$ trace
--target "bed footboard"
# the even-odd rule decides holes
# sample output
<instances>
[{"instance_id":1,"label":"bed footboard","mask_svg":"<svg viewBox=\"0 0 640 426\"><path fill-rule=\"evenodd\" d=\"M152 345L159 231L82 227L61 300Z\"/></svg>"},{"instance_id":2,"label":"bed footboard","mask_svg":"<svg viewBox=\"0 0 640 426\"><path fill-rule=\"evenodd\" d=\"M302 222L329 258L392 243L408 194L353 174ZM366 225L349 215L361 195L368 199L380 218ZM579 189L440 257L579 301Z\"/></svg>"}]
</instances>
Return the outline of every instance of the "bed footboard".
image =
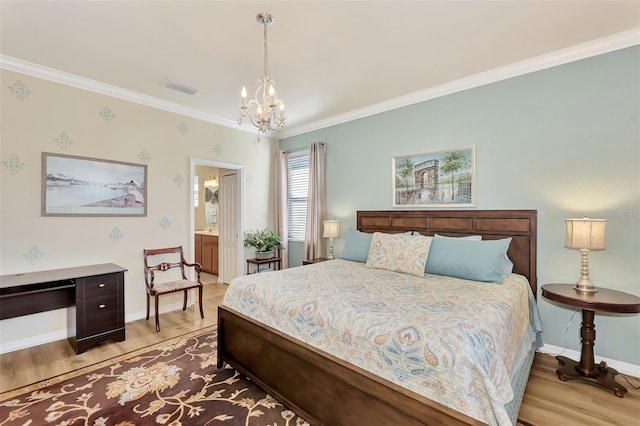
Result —
<instances>
[{"instance_id":1,"label":"bed footboard","mask_svg":"<svg viewBox=\"0 0 640 426\"><path fill-rule=\"evenodd\" d=\"M376 376L372 374L254 320L229 308L222 306L218 308L218 368L225 362L247 376L276 399L313 425L339 426L346 425L408 426L413 425L479 425L483 423Z\"/></svg>"}]
</instances>

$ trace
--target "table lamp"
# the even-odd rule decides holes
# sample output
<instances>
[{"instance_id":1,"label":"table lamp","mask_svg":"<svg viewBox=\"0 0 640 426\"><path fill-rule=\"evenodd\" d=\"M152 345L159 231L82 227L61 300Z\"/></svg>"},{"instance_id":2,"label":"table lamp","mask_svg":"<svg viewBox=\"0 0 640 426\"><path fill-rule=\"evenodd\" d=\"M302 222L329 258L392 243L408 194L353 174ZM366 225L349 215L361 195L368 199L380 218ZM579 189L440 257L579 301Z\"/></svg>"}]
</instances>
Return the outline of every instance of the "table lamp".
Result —
<instances>
[{"instance_id":1,"label":"table lamp","mask_svg":"<svg viewBox=\"0 0 640 426\"><path fill-rule=\"evenodd\" d=\"M323 238L329 238L329 254L328 259L334 259L333 252L333 238L338 238L339 234L340 221L334 220L324 220L323 223Z\"/></svg>"},{"instance_id":2,"label":"table lamp","mask_svg":"<svg viewBox=\"0 0 640 426\"><path fill-rule=\"evenodd\" d=\"M605 231L606 219L591 219L585 217L582 219L566 219L566 240L565 247L580 250L582 263L581 270L581 276L574 288L578 292L595 293L597 291L589 276L588 254L590 250L605 250Z\"/></svg>"}]
</instances>

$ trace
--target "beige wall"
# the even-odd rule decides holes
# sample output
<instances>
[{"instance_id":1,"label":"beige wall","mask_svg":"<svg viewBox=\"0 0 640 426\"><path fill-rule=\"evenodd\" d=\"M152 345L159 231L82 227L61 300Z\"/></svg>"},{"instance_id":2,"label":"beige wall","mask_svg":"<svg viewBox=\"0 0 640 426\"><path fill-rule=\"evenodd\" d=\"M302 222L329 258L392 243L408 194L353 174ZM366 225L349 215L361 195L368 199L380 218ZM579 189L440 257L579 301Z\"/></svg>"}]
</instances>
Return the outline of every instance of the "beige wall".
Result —
<instances>
[{"instance_id":1,"label":"beige wall","mask_svg":"<svg viewBox=\"0 0 640 426\"><path fill-rule=\"evenodd\" d=\"M1 70L0 189L0 271L2 275L112 262L129 269L125 276L125 308L127 321L143 317L145 308L145 293L139 289L142 282L142 250L146 248L184 245L187 257L193 258L191 225L190 172L192 158L243 165L243 184L244 226L248 229L270 226L270 187L273 153L277 142L267 137L256 143L255 134L225 127L169 112L9 71ZM40 213L41 195L41 152L57 153L144 164L148 166L148 217L42 217ZM66 311L60 310L0 321L0 352L66 337ZM161 301L165 309L176 304L178 296ZM108 121L107 107L114 116Z\"/></svg>"}]
</instances>

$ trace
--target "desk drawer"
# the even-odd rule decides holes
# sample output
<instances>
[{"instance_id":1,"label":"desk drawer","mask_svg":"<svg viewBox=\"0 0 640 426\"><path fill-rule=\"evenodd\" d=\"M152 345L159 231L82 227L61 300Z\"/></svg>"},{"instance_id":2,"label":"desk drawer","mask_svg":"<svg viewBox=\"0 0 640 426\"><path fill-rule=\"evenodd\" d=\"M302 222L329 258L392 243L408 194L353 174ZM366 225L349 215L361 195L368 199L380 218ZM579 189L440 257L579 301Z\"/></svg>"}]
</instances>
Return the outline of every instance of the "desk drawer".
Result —
<instances>
[{"instance_id":1,"label":"desk drawer","mask_svg":"<svg viewBox=\"0 0 640 426\"><path fill-rule=\"evenodd\" d=\"M75 337L74 347L77 353L81 353L92 345L104 340L124 340L124 273L115 273L84 277L76 280L76 310L68 310L68 323L76 328L68 334Z\"/></svg>"},{"instance_id":2,"label":"desk drawer","mask_svg":"<svg viewBox=\"0 0 640 426\"><path fill-rule=\"evenodd\" d=\"M76 299L83 299L107 295L112 295L117 293L118 289L118 276L115 274L107 274L103 275L100 275L88 277L82 279L82 285L76 285Z\"/></svg>"},{"instance_id":3,"label":"desk drawer","mask_svg":"<svg viewBox=\"0 0 640 426\"><path fill-rule=\"evenodd\" d=\"M119 314L118 297L114 294L95 297L85 300L84 303L75 308L83 311L79 318L78 331L78 335L83 336L91 335L112 330L124 326Z\"/></svg>"}]
</instances>

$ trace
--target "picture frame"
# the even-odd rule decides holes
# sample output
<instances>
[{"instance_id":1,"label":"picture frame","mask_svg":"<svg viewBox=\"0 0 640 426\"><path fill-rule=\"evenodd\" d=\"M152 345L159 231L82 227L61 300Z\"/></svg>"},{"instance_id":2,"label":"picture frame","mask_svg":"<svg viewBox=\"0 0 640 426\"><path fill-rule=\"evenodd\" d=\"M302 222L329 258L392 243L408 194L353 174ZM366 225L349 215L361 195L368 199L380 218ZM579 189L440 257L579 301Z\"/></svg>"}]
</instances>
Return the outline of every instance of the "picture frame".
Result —
<instances>
[{"instance_id":1,"label":"picture frame","mask_svg":"<svg viewBox=\"0 0 640 426\"><path fill-rule=\"evenodd\" d=\"M136 216L147 217L147 165L93 158L42 152L41 204L41 216Z\"/></svg>"},{"instance_id":2,"label":"picture frame","mask_svg":"<svg viewBox=\"0 0 640 426\"><path fill-rule=\"evenodd\" d=\"M475 146L467 146L458 148L392 157L392 185L393 207L408 208L412 207L429 208L438 208L475 207Z\"/></svg>"}]
</instances>

